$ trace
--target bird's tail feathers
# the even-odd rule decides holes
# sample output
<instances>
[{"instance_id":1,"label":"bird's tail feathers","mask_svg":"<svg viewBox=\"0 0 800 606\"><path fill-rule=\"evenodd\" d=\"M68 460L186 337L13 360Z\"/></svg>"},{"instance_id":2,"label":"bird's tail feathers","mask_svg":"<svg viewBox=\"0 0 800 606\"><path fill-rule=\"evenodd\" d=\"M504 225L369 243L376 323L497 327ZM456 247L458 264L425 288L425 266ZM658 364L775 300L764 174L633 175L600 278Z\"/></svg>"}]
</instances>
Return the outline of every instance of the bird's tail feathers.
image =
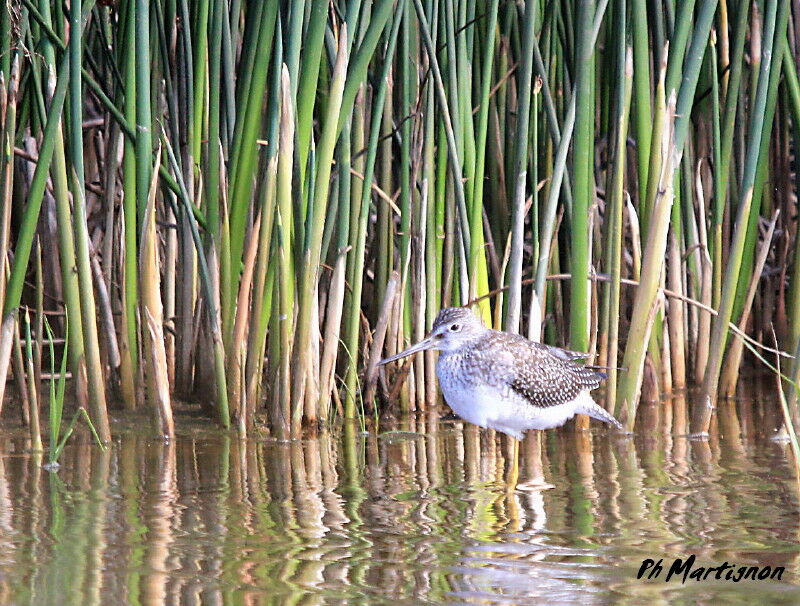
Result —
<instances>
[{"instance_id":1,"label":"bird's tail feathers","mask_svg":"<svg viewBox=\"0 0 800 606\"><path fill-rule=\"evenodd\" d=\"M585 397L582 400L579 412L601 421L608 423L620 430L624 429L623 425L609 412L597 404L591 397L588 392L584 392Z\"/></svg>"}]
</instances>

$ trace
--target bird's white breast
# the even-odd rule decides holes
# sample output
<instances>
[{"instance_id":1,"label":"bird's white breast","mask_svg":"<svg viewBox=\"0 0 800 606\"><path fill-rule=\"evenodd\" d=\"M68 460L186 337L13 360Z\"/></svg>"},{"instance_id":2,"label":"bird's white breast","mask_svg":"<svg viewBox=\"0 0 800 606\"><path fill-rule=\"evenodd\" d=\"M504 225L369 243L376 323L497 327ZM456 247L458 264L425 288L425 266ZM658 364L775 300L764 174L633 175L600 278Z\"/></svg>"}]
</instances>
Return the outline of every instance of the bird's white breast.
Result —
<instances>
[{"instance_id":1,"label":"bird's white breast","mask_svg":"<svg viewBox=\"0 0 800 606\"><path fill-rule=\"evenodd\" d=\"M498 401L494 391L482 386L467 386L460 384L455 385L442 383L440 385L445 400L455 413L468 422L485 427L489 426L489 420L492 415L492 409L497 407Z\"/></svg>"}]
</instances>

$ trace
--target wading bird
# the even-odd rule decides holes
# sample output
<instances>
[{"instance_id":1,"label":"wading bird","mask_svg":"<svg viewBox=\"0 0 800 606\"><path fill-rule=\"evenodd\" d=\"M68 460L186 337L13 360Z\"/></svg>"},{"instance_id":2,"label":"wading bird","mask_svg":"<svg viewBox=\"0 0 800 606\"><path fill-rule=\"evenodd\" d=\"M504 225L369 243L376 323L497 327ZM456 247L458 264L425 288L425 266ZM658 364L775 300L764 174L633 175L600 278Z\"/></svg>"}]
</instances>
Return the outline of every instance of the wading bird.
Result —
<instances>
[{"instance_id":1,"label":"wading bird","mask_svg":"<svg viewBox=\"0 0 800 606\"><path fill-rule=\"evenodd\" d=\"M428 337L407 349L380 362L385 364L424 350L440 350L436 371L444 398L455 413L465 420L479 426L491 428L519 439L530 429L546 429L559 426L578 413L609 423L621 430L622 426L613 416L594 401L589 392L599 386L605 375L576 362L586 355L530 341L519 335L488 329L473 312L463 306L440 310Z\"/></svg>"}]
</instances>

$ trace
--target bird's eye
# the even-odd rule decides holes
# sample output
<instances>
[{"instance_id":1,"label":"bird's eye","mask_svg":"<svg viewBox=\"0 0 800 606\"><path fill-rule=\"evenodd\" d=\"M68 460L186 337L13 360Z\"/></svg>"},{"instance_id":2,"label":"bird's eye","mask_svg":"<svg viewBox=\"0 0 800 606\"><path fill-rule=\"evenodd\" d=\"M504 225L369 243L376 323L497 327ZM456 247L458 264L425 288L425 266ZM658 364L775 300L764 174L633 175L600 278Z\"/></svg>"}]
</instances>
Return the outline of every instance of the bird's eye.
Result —
<instances>
[{"instance_id":1,"label":"bird's eye","mask_svg":"<svg viewBox=\"0 0 800 606\"><path fill-rule=\"evenodd\" d=\"M450 326L450 331L453 332L459 332L461 329L462 328L460 324L456 323L455 323Z\"/></svg>"}]
</instances>

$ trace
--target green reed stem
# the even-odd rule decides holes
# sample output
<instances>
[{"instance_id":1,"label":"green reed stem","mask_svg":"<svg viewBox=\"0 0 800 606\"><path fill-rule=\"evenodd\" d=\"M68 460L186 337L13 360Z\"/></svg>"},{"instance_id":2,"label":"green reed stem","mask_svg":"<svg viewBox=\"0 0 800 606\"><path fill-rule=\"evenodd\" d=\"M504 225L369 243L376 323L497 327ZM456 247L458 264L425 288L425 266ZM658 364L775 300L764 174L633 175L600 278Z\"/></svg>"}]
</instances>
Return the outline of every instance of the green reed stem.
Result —
<instances>
[{"instance_id":1,"label":"green reed stem","mask_svg":"<svg viewBox=\"0 0 800 606\"><path fill-rule=\"evenodd\" d=\"M72 167L73 226L77 275L80 289L82 323L91 414L102 442L108 442L111 438L106 402L104 370L100 354L94 293L89 253L89 240L84 182L83 139L83 99L81 70L82 40L82 0L72 0L70 4L70 29L71 33L69 46L70 66L70 131L70 159Z\"/></svg>"},{"instance_id":2,"label":"green reed stem","mask_svg":"<svg viewBox=\"0 0 800 606\"><path fill-rule=\"evenodd\" d=\"M526 5L523 21L522 62L517 73L519 90L519 102L517 110L517 129L514 145L514 157L511 177L514 183L512 205L511 251L509 262L509 285L506 318L506 330L515 333L519 332L522 298L522 275L527 175L529 130L533 53L533 43L537 13L537 3L529 1ZM591 12L587 2L584 8L588 16L587 23L591 24Z\"/></svg>"},{"instance_id":3,"label":"green reed stem","mask_svg":"<svg viewBox=\"0 0 800 606\"><path fill-rule=\"evenodd\" d=\"M594 67L591 29L594 12L594 2L590 0L581 0L577 7L576 81L575 86L576 103L575 138L573 157L574 196L571 229L571 252L570 269L572 276L570 287L570 346L579 351L587 351L589 347L590 285L588 280L590 249L589 213L593 206L595 196L593 163L594 153L594 88L593 81Z\"/></svg>"},{"instance_id":4,"label":"green reed stem","mask_svg":"<svg viewBox=\"0 0 800 606\"><path fill-rule=\"evenodd\" d=\"M135 138L125 137L124 142L123 169L123 199L122 204L124 228L124 261L123 274L124 285L122 293L123 303L123 352L122 387L126 408L131 409L136 408L136 391L135 384L138 371L138 358L139 352L136 313L138 304L137 255L137 192L136 153ZM132 124L136 122L136 50L135 5L134 0L128 0L128 10L125 30L123 35L124 89L125 98L124 103L125 118Z\"/></svg>"},{"instance_id":5,"label":"green reed stem","mask_svg":"<svg viewBox=\"0 0 800 606\"><path fill-rule=\"evenodd\" d=\"M648 28L647 19L647 0L633 0L631 4L632 35L634 70L634 119L637 147L639 195L640 202L647 200L647 186L649 179L651 136L653 125L651 105L653 92L651 86Z\"/></svg>"}]
</instances>

